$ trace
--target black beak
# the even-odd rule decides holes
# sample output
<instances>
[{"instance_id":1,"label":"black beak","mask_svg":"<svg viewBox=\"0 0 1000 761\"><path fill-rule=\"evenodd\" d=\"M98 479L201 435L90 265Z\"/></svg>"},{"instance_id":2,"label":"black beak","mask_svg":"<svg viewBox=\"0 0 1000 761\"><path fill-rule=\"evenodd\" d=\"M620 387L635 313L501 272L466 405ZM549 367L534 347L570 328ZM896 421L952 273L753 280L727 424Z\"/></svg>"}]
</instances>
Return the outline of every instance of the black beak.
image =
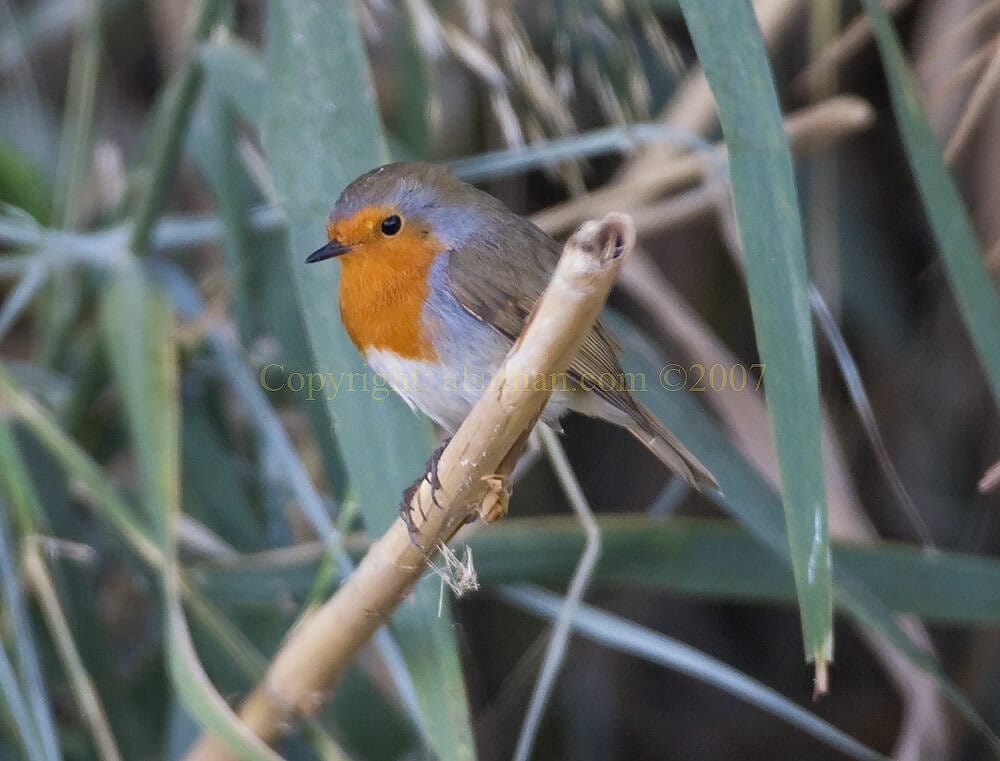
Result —
<instances>
[{"instance_id":1,"label":"black beak","mask_svg":"<svg viewBox=\"0 0 1000 761\"><path fill-rule=\"evenodd\" d=\"M340 243L335 239L331 239L326 245L309 255L305 261L308 263L314 263L339 256L349 252L351 247Z\"/></svg>"}]
</instances>

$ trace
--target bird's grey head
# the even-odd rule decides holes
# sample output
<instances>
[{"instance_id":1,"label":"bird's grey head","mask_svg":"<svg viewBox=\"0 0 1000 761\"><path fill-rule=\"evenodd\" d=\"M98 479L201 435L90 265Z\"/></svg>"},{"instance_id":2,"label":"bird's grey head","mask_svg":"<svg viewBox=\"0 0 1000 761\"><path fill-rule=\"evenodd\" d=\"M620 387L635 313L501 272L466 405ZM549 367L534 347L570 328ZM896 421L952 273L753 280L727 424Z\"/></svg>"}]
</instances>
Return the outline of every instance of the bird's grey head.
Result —
<instances>
[{"instance_id":1,"label":"bird's grey head","mask_svg":"<svg viewBox=\"0 0 1000 761\"><path fill-rule=\"evenodd\" d=\"M444 167L424 162L401 162L381 166L362 175L350 183L341 194L329 216L328 225L329 243L306 260L312 262L341 255L381 236L393 236L403 229L409 235L433 236L445 249L455 249L492 227L497 215L508 211L499 200L465 183Z\"/></svg>"},{"instance_id":2,"label":"bird's grey head","mask_svg":"<svg viewBox=\"0 0 1000 761\"><path fill-rule=\"evenodd\" d=\"M494 197L464 182L445 167L425 162L399 162L381 166L362 175L349 184L340 196L330 215L330 222L348 219L368 208L381 207L399 214L406 221L426 223L437 238L450 247L459 245L470 236L473 231L482 228L482 214L506 208Z\"/></svg>"}]
</instances>

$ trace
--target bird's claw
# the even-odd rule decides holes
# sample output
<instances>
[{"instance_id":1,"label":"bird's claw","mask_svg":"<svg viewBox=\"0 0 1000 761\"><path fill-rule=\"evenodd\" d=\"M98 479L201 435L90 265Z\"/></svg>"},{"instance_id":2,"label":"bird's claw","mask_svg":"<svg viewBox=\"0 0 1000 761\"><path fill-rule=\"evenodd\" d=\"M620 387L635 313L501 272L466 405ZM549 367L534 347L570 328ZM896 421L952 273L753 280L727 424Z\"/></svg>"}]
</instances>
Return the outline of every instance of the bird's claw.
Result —
<instances>
[{"instance_id":1,"label":"bird's claw","mask_svg":"<svg viewBox=\"0 0 1000 761\"><path fill-rule=\"evenodd\" d=\"M407 529L408 535L411 542L420 549L424 549L423 545L417 540L418 531L413 516L413 500L416 493L423 480L422 476L403 492L399 510L399 514ZM417 507L420 512L422 519L426 522L426 515L418 503Z\"/></svg>"},{"instance_id":2,"label":"bird's claw","mask_svg":"<svg viewBox=\"0 0 1000 761\"><path fill-rule=\"evenodd\" d=\"M482 477L487 484L488 489L477 511L478 515L485 523L489 524L501 519L507 514L511 491L509 477L505 474L495 474Z\"/></svg>"},{"instance_id":3,"label":"bird's claw","mask_svg":"<svg viewBox=\"0 0 1000 761\"><path fill-rule=\"evenodd\" d=\"M438 447L426 463L424 474L405 490L403 494L399 512L400 516L407 528L408 534L412 543L423 550L423 546L416 540L419 532L414 520L413 511L414 498L423 482L427 481L431 488L431 498L434 505L440 509L444 508L439 500L437 494L441 487L438 471L439 462L441 455L451 439L449 437ZM426 522L427 516L418 500L417 505L422 521Z\"/></svg>"},{"instance_id":4,"label":"bird's claw","mask_svg":"<svg viewBox=\"0 0 1000 761\"><path fill-rule=\"evenodd\" d=\"M426 463L425 470L424 480L427 480L431 488L431 497L434 505L440 509L444 508L438 499L437 494L441 489L441 484L438 471L440 458L445 449L451 441L451 437L449 437L437 448Z\"/></svg>"}]
</instances>

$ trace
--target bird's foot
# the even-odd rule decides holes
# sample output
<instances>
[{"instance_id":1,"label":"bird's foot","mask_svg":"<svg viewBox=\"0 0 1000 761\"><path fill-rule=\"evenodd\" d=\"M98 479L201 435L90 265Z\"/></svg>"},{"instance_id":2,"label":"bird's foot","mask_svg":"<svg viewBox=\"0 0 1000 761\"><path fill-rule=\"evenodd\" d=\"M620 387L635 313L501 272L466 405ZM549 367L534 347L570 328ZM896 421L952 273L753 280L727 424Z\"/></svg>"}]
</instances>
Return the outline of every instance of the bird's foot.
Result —
<instances>
[{"instance_id":1,"label":"bird's foot","mask_svg":"<svg viewBox=\"0 0 1000 761\"><path fill-rule=\"evenodd\" d=\"M437 494L441 489L441 485L438 471L440 459L443 452L451 441L452 437L448 437L443 442L430 457L425 467L425 472L424 479L430 484L432 501L436 507L443 510L443 506L438 499Z\"/></svg>"},{"instance_id":2,"label":"bird's foot","mask_svg":"<svg viewBox=\"0 0 1000 761\"><path fill-rule=\"evenodd\" d=\"M496 474L482 477L487 484L487 491L477 510L479 517L487 524L502 519L507 513L512 490L508 474Z\"/></svg>"},{"instance_id":3,"label":"bird's foot","mask_svg":"<svg viewBox=\"0 0 1000 761\"><path fill-rule=\"evenodd\" d=\"M449 436L435 451L425 465L425 473L403 492L399 513L401 518L406 526L410 540L413 544L422 549L425 549L417 540L417 535L420 533L414 520L413 511L414 498L424 481L428 482L431 488L431 500L436 507L443 510L443 506L439 500L437 494L441 487L438 471L440 456L451 440ZM418 499L415 504L423 522L427 521L427 517Z\"/></svg>"},{"instance_id":4,"label":"bird's foot","mask_svg":"<svg viewBox=\"0 0 1000 761\"><path fill-rule=\"evenodd\" d=\"M416 539L419 531L414 520L413 511L413 502L418 490L425 477L421 477L405 490L404 489L399 509L399 514L407 529L408 535L410 540L414 545L422 550L426 548ZM422 520L426 521L426 514L417 501L417 509L420 513Z\"/></svg>"}]
</instances>

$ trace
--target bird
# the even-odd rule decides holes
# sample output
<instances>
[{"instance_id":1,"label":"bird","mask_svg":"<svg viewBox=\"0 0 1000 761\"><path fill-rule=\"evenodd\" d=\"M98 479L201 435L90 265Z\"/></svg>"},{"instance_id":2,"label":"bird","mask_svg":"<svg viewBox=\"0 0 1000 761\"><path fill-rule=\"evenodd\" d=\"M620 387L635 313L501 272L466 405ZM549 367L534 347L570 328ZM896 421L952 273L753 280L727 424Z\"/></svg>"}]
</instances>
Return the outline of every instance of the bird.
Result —
<instances>
[{"instance_id":1,"label":"bird","mask_svg":"<svg viewBox=\"0 0 1000 761\"><path fill-rule=\"evenodd\" d=\"M395 162L376 167L353 180L341 193L327 219L327 243L306 258L308 264L336 258L340 263L339 306L344 329L368 365L412 408L419 409L449 433L455 432L504 360L552 275L563 247L541 229L490 194L467 183L443 166L426 162ZM624 383L594 383L593 378L626 378L618 359L621 344L599 320L591 327L565 374L566 386L555 388L540 419L560 431L559 419L571 410L625 428L673 471L697 489L718 489L717 479L679 439L639 401Z\"/></svg>"}]
</instances>

